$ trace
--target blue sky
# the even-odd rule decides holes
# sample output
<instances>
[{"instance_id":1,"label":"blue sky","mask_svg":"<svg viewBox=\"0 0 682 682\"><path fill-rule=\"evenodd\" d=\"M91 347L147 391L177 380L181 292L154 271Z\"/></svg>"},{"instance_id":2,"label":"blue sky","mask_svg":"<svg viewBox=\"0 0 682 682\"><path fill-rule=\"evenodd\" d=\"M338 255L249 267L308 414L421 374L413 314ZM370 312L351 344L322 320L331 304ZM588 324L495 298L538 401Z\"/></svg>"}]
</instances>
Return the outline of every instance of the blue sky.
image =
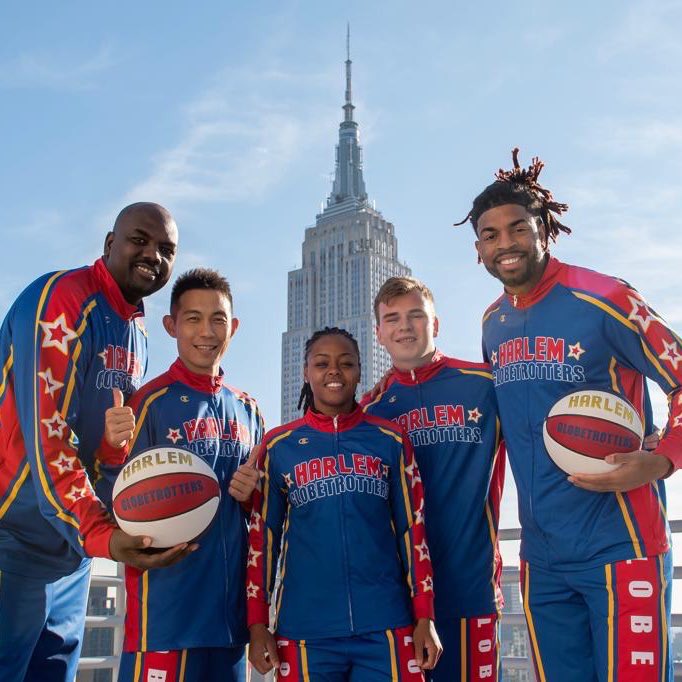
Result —
<instances>
[{"instance_id":1,"label":"blue sky","mask_svg":"<svg viewBox=\"0 0 682 682\"><path fill-rule=\"evenodd\" d=\"M511 147L520 145L523 162L538 154L547 164L542 181L572 207L565 220L575 231L553 249L558 257L629 279L676 330L682 330L682 304L679 299L682 198L677 185L682 174L681 42L682 1L670 0L631 2L518 3L411 2L373 3L365 2L313 2L120 2L105 8L99 3L3 3L0 12L0 126L3 130L0 217L5 256L0 276L0 315L28 281L44 272L91 262L100 254L104 236L121 206L136 200L158 200L174 213L182 235L176 274L197 263L219 268L232 281L241 326L225 364L230 382L258 397L270 427L279 421L280 336L286 325L286 272L300 264L300 241L328 193L343 99L346 22L350 20L354 99L364 152L366 188L380 210L395 224L401 257L434 289L442 326L440 346L451 355L480 358L480 314L500 288L475 261L471 228L452 229L499 166L509 167ZM174 347L159 325L170 294L166 289L148 301L152 377L173 361ZM682 495L672 493L672 517L682 518ZM513 522L513 497L506 494L504 526ZM659 414L665 409L662 393L655 393Z\"/></svg>"}]
</instances>

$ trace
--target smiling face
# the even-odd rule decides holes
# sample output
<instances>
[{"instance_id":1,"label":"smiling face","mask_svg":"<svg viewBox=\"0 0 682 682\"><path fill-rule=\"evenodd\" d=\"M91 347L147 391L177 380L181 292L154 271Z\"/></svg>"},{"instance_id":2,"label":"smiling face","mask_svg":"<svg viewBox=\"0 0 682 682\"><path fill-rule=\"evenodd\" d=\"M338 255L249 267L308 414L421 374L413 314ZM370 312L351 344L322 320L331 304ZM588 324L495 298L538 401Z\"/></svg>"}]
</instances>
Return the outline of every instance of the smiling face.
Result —
<instances>
[{"instance_id":1,"label":"smiling face","mask_svg":"<svg viewBox=\"0 0 682 682\"><path fill-rule=\"evenodd\" d=\"M107 234L103 255L107 268L117 283L125 299L130 303L136 305L145 297L162 288L169 281L177 249L178 233L174 220L164 208L155 204L135 204L123 210L117 219L113 231Z\"/></svg>"},{"instance_id":2,"label":"smiling face","mask_svg":"<svg viewBox=\"0 0 682 682\"><path fill-rule=\"evenodd\" d=\"M233 318L229 300L224 293L211 289L189 289L180 296L174 309L174 315L165 315L163 322L167 332L176 339L179 357L190 370L196 373L214 376L218 374L221 359L227 350L232 337L238 328L239 322L237 318Z\"/></svg>"},{"instance_id":3,"label":"smiling face","mask_svg":"<svg viewBox=\"0 0 682 682\"><path fill-rule=\"evenodd\" d=\"M525 294L531 291L541 279L546 264L547 244L545 230L541 220L527 211L526 207L516 204L505 204L490 209L481 214L476 224L477 237L476 248L481 259L488 272L503 283L506 291L511 294Z\"/></svg>"},{"instance_id":4,"label":"smiling face","mask_svg":"<svg viewBox=\"0 0 682 682\"><path fill-rule=\"evenodd\" d=\"M438 320L435 315L433 303L427 300L420 291L414 290L406 294L393 297L387 302L380 302L377 310L379 322L376 328L377 339L388 351L395 367L403 371L408 371L430 362L435 350L435 338L438 332Z\"/></svg>"},{"instance_id":5,"label":"smiling face","mask_svg":"<svg viewBox=\"0 0 682 682\"><path fill-rule=\"evenodd\" d=\"M304 378L310 385L314 398L314 407L323 414L330 416L351 412L355 404L355 391L360 379L360 365L358 356L351 340L340 334L328 334L317 339L310 347L304 368Z\"/></svg>"}]
</instances>

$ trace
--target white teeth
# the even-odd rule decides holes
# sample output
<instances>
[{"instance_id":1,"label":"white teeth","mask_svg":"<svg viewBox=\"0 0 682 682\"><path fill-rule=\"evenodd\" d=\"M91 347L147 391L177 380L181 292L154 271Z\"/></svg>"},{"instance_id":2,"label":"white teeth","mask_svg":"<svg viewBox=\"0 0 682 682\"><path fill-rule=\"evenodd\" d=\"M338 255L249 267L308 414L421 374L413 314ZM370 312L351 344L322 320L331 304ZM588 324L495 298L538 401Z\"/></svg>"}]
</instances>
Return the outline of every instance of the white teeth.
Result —
<instances>
[{"instance_id":1,"label":"white teeth","mask_svg":"<svg viewBox=\"0 0 682 682\"><path fill-rule=\"evenodd\" d=\"M151 268L142 264L136 264L136 268L142 272L146 274L150 275L154 277L156 276L156 272Z\"/></svg>"},{"instance_id":2,"label":"white teeth","mask_svg":"<svg viewBox=\"0 0 682 682\"><path fill-rule=\"evenodd\" d=\"M335 382L331 382L326 384L326 386L329 388L339 388L343 385L341 383Z\"/></svg>"},{"instance_id":3,"label":"white teeth","mask_svg":"<svg viewBox=\"0 0 682 682\"><path fill-rule=\"evenodd\" d=\"M515 263L519 261L521 257L512 257L514 258L509 258L501 259L499 262L504 265L510 265Z\"/></svg>"}]
</instances>

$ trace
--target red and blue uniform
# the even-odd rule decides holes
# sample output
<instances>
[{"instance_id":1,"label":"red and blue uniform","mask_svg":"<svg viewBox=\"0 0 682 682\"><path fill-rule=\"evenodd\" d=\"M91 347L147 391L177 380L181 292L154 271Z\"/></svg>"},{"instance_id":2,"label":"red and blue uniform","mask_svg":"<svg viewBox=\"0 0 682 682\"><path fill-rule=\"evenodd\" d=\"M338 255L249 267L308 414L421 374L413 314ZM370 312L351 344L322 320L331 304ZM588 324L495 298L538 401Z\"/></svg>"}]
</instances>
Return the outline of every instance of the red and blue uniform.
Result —
<instances>
[{"instance_id":1,"label":"red and blue uniform","mask_svg":"<svg viewBox=\"0 0 682 682\"><path fill-rule=\"evenodd\" d=\"M223 382L223 375L212 376L193 373L178 358L168 371L143 386L128 403L136 415L135 433L127 449L118 450L120 460L129 451L131 456L154 446L174 446L188 450L202 458L215 472L221 488L221 499L216 518L199 539L199 549L177 564L157 571L147 571L126 567L127 604L124 649L119 680L129 682L148 679L149 669L164 670L170 682L174 669L184 669L183 681L241 680L245 673L244 645L248 642L244 591L248 513L227 491L232 475L246 460L252 448L263 438L263 423L257 404L251 397ZM223 659L231 661L232 676L228 678ZM104 451L116 455L114 449L104 445ZM166 657L158 652L170 652Z\"/></svg>"},{"instance_id":2,"label":"red and blue uniform","mask_svg":"<svg viewBox=\"0 0 682 682\"><path fill-rule=\"evenodd\" d=\"M103 434L105 410L113 405L112 387L129 396L140 385L146 364L146 335L142 322L143 308L127 303L101 258L93 266L43 275L25 289L10 308L0 331L0 580L0 679L72 680L75 673L84 623L90 556L109 557L109 540L115 527L92 486L98 475L95 453ZM18 590L27 596L20 605L12 596ZM109 480L99 481L105 498Z\"/></svg>"},{"instance_id":3,"label":"red and blue uniform","mask_svg":"<svg viewBox=\"0 0 682 682\"><path fill-rule=\"evenodd\" d=\"M505 458L491 373L488 365L449 358L437 351L430 362L411 371L393 370L385 390L374 399L363 401L365 411L393 421L406 430L410 436L423 484L428 520L428 538L434 574L435 612L443 653L435 669L428 674L432 680L497 680L499 663L498 613L503 603L500 585L501 565L497 539L500 501L504 479Z\"/></svg>"},{"instance_id":4,"label":"red and blue uniform","mask_svg":"<svg viewBox=\"0 0 682 682\"><path fill-rule=\"evenodd\" d=\"M415 618L433 617L433 579L425 531L422 486L408 436L392 422L366 414L358 406L352 413L328 417L309 409L304 417L266 433L259 465L262 472L262 490L255 492L250 530L247 569L247 611L249 624L268 624L270 605L276 602L276 638L288 669L297 675L293 679L326 679L325 674L344 675L354 669L359 679L422 680L420 669L413 663L414 649L408 646ZM373 660L362 663L352 652L352 643L361 641ZM278 559L280 564L278 593L274 593Z\"/></svg>"},{"instance_id":5,"label":"red and blue uniform","mask_svg":"<svg viewBox=\"0 0 682 682\"><path fill-rule=\"evenodd\" d=\"M525 296L502 295L485 313L483 324L484 355L492 368L503 430L518 491L521 526L522 590L539 679L564 680L666 679L670 672L669 646L670 580L669 534L663 481L655 481L624 493L596 493L573 486L546 453L542 432L543 422L553 404L568 392L585 387L609 389L626 397L642 417L647 434L653 430L646 377L656 381L668 396L671 414L654 456L667 456L677 469L682 463L682 342L626 282L550 258L540 283ZM644 625L629 625L626 609L645 609L644 592L633 598L628 585L639 580L651 587ZM655 647L648 639L650 632L659 633Z\"/></svg>"}]
</instances>

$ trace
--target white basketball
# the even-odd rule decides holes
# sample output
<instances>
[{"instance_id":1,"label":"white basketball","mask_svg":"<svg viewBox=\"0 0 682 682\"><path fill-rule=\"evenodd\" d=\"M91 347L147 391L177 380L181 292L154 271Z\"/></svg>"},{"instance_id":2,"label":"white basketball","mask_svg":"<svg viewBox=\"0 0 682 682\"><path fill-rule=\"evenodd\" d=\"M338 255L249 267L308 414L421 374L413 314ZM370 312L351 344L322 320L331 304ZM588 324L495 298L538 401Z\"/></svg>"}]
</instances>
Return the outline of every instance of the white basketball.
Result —
<instances>
[{"instance_id":1,"label":"white basketball","mask_svg":"<svg viewBox=\"0 0 682 682\"><path fill-rule=\"evenodd\" d=\"M544 444L549 455L561 469L570 474L608 472L619 466L604 462L605 455L641 450L643 431L642 419L631 403L622 396L606 390L582 389L571 393L558 400L551 409L543 425Z\"/></svg>"},{"instance_id":2,"label":"white basketball","mask_svg":"<svg viewBox=\"0 0 682 682\"><path fill-rule=\"evenodd\" d=\"M145 535L153 538L152 547L165 548L193 540L207 528L216 514L220 500L220 487L215 473L200 457L186 450L172 447L157 447L143 451L126 463L116 479L113 490L113 509L116 520L121 529L131 535Z\"/></svg>"}]
</instances>

